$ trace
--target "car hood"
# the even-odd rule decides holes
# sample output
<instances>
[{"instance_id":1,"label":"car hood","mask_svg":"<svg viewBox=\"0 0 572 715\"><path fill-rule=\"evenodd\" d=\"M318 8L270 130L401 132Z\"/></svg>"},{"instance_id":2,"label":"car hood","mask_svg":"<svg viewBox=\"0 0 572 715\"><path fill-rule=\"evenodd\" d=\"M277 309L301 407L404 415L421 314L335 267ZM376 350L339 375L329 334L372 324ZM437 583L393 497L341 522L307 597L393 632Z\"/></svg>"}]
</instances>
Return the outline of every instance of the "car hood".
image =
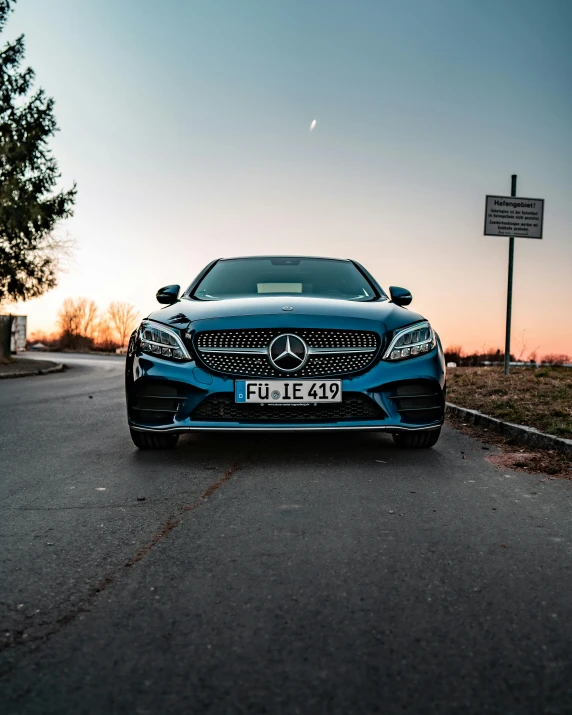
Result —
<instances>
[{"instance_id":1,"label":"car hood","mask_svg":"<svg viewBox=\"0 0 572 715\"><path fill-rule=\"evenodd\" d=\"M198 321L259 316L267 318L273 315L284 317L288 316L293 320L298 316L309 316L376 321L384 324L386 332L425 319L421 315L388 301L356 302L341 300L290 296L286 297L277 297L228 299L217 301L205 301L182 299L171 305L151 313L148 318L181 329L186 329L189 324ZM285 312L285 306L293 309Z\"/></svg>"}]
</instances>

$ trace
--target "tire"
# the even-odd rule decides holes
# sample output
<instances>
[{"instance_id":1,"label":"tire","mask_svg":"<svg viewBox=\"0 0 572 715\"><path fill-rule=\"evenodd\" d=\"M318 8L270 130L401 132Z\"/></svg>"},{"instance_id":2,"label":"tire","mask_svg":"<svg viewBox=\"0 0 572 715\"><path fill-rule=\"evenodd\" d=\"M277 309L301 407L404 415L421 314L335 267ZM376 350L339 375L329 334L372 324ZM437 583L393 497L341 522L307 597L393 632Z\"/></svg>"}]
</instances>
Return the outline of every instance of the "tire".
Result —
<instances>
[{"instance_id":1,"label":"tire","mask_svg":"<svg viewBox=\"0 0 572 715\"><path fill-rule=\"evenodd\" d=\"M441 429L439 429L417 432L411 432L393 433L393 439L395 444L398 448L409 449L427 449L433 447L437 442L439 438Z\"/></svg>"},{"instance_id":2,"label":"tire","mask_svg":"<svg viewBox=\"0 0 572 715\"><path fill-rule=\"evenodd\" d=\"M131 429L130 432L133 443L141 450L151 450L172 449L176 447L179 438L179 434L162 434L142 432Z\"/></svg>"}]
</instances>

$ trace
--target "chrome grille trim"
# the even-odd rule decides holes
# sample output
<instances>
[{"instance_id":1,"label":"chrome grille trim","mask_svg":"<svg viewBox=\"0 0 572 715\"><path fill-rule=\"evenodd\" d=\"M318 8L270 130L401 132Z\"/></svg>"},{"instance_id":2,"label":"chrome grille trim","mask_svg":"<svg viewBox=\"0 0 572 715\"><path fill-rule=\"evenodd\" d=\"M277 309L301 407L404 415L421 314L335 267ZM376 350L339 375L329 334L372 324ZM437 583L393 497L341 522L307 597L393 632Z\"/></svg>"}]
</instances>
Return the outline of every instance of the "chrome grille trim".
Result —
<instances>
[{"instance_id":1,"label":"chrome grille trim","mask_svg":"<svg viewBox=\"0 0 572 715\"><path fill-rule=\"evenodd\" d=\"M235 348L231 347L209 348L198 347L198 351L202 353L229 354L268 354L268 348ZM315 348L309 347L308 352L309 355L318 354L347 354L368 353L375 352L378 348Z\"/></svg>"},{"instance_id":2,"label":"chrome grille trim","mask_svg":"<svg viewBox=\"0 0 572 715\"><path fill-rule=\"evenodd\" d=\"M268 355L268 348L235 348L231 347L209 348L205 348L199 347L198 350L201 353L228 354L261 354Z\"/></svg>"},{"instance_id":3,"label":"chrome grille trim","mask_svg":"<svg viewBox=\"0 0 572 715\"><path fill-rule=\"evenodd\" d=\"M314 378L347 375L362 372L372 366L382 346L381 336L374 331L309 328L285 328L209 330L186 335L188 341L192 342L195 353L206 368L225 375L248 378L253 377L271 378L275 377ZM269 362L269 347L273 340L281 334L292 334L302 338L308 348L308 359L299 371L286 373L278 370Z\"/></svg>"},{"instance_id":4,"label":"chrome grille trim","mask_svg":"<svg viewBox=\"0 0 572 715\"><path fill-rule=\"evenodd\" d=\"M348 354L369 353L373 353L377 351L377 347L355 348L347 348L343 347L339 348L317 348L309 347L309 355L318 354Z\"/></svg>"}]
</instances>

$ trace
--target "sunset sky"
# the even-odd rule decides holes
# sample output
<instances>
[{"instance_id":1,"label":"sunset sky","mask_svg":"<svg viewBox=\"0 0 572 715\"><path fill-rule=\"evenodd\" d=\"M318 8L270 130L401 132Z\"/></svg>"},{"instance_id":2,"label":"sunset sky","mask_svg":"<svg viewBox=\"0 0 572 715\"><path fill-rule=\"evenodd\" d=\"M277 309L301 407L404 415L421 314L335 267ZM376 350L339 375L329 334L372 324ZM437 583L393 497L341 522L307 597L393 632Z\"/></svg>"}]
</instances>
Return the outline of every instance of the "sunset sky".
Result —
<instances>
[{"instance_id":1,"label":"sunset sky","mask_svg":"<svg viewBox=\"0 0 572 715\"><path fill-rule=\"evenodd\" d=\"M112 300L130 301L144 315L156 308L155 291L167 282L185 285L214 257L271 253L353 257L367 266L384 286L401 285L413 291L413 308L429 318L446 345L459 344L470 350L504 345L508 239L482 236L485 194L509 195L511 173L518 174L518 196L546 199L544 240L516 239L513 330L513 352L572 352L572 3L567 0L318 0L49 0L19 0L2 39L26 35L26 61L36 70L37 82L53 97L60 130L52 144L65 187L78 182L75 216L59 229L76 240L75 255L57 289L14 310L29 315L29 330L51 330L64 297L87 296L104 308Z\"/></svg>"}]
</instances>

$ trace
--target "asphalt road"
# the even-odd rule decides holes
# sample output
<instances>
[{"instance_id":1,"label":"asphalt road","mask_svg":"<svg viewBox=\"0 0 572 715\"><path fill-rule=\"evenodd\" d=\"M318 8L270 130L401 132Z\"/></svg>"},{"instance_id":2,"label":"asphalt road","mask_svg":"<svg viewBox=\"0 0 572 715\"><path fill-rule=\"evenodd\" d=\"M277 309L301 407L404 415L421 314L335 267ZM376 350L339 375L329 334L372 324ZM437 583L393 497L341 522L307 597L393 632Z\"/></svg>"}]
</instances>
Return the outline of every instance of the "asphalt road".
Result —
<instances>
[{"instance_id":1,"label":"asphalt road","mask_svg":"<svg viewBox=\"0 0 572 715\"><path fill-rule=\"evenodd\" d=\"M0 385L0 635L0 710L3 715L109 713L440 713L572 713L572 561L571 482L498 470L486 461L482 445L447 428L436 448L427 452L399 452L386 435L187 436L174 452L137 452L130 440L125 420L121 358L65 358L73 367L66 373L2 381Z\"/></svg>"}]
</instances>

